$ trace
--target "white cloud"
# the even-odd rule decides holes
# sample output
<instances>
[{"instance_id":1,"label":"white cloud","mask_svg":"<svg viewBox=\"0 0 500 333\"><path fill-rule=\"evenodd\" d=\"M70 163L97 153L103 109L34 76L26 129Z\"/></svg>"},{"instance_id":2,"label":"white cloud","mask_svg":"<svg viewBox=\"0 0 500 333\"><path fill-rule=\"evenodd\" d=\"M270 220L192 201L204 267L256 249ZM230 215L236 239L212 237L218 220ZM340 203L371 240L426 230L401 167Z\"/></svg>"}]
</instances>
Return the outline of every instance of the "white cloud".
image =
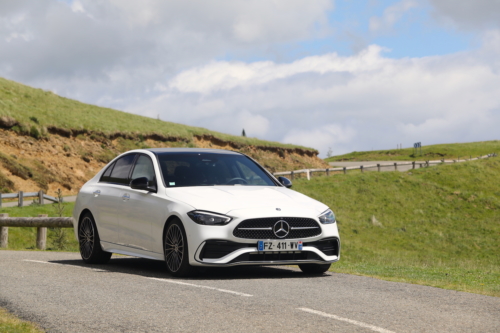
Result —
<instances>
[{"instance_id":1,"label":"white cloud","mask_svg":"<svg viewBox=\"0 0 500 333\"><path fill-rule=\"evenodd\" d=\"M383 15L380 17L374 16L370 18L369 23L369 27L372 32L385 32L390 31L393 27L403 16L408 11L413 8L418 7L418 2L414 0L404 0L394 4L390 6L385 9Z\"/></svg>"},{"instance_id":2,"label":"white cloud","mask_svg":"<svg viewBox=\"0 0 500 333\"><path fill-rule=\"evenodd\" d=\"M335 151L332 152L336 155L349 152L349 150L345 149L344 144L350 144L356 137L356 131L350 127L344 127L338 124L326 124L328 125L323 125L310 129L306 129L296 128L288 131L288 132L283 139L283 141L310 147L314 147L320 151L324 157L329 148L335 147Z\"/></svg>"}]
</instances>

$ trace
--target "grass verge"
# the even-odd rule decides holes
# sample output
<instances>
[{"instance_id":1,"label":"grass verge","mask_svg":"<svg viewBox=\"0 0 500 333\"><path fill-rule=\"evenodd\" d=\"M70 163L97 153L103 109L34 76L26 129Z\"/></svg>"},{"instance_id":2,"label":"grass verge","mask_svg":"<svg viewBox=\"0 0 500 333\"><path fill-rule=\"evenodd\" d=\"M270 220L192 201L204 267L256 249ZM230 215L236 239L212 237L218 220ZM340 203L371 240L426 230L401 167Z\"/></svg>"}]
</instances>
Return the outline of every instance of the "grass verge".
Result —
<instances>
[{"instance_id":1,"label":"grass verge","mask_svg":"<svg viewBox=\"0 0 500 333\"><path fill-rule=\"evenodd\" d=\"M23 321L11 314L4 309L0 307L0 333L40 333L45 332L36 325L30 322Z\"/></svg>"},{"instance_id":2,"label":"grass verge","mask_svg":"<svg viewBox=\"0 0 500 333\"><path fill-rule=\"evenodd\" d=\"M447 144L442 144L423 146L421 150L422 154L420 154L420 150L416 151L412 148L372 151L354 152L342 155L335 156L325 159L326 162L343 161L398 161L429 160L452 159L467 159L471 157L476 157L500 152L500 140L493 140L493 141Z\"/></svg>"},{"instance_id":3,"label":"grass verge","mask_svg":"<svg viewBox=\"0 0 500 333\"><path fill-rule=\"evenodd\" d=\"M294 189L325 203L333 209L337 216L342 244L341 260L332 266L332 271L374 277L394 281L407 282L495 296L500 296L500 250L498 243L500 232L500 159L490 159L414 170L406 173L395 172L367 173L315 177L310 180L298 179L294 182Z\"/></svg>"}]
</instances>

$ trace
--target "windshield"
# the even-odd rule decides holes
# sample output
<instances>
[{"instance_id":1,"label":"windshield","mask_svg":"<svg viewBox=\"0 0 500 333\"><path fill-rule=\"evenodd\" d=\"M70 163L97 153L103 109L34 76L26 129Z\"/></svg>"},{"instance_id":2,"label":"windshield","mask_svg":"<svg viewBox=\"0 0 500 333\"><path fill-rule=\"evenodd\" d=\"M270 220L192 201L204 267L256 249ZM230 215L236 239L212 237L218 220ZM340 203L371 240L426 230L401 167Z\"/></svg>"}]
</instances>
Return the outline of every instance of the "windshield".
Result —
<instances>
[{"instance_id":1,"label":"windshield","mask_svg":"<svg viewBox=\"0 0 500 333\"><path fill-rule=\"evenodd\" d=\"M207 153L160 153L157 155L165 185L169 187L202 186L227 185L275 186L275 182L254 162L246 156L242 155Z\"/></svg>"}]
</instances>

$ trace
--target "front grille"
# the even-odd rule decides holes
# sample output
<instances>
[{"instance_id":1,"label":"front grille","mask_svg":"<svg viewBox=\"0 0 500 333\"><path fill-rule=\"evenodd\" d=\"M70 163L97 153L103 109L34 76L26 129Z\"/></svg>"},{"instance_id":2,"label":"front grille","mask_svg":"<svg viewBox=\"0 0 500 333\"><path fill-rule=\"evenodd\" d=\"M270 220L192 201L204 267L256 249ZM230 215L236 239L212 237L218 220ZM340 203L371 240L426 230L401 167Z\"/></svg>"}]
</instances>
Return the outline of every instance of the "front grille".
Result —
<instances>
[{"instance_id":1,"label":"front grille","mask_svg":"<svg viewBox=\"0 0 500 333\"><path fill-rule=\"evenodd\" d=\"M279 218L274 217L272 218L261 218L244 220L234 229L233 233L234 237L250 239L302 239L316 236L321 234L321 229L318 223L314 219L306 218L287 217ZM289 233L285 238L280 238L276 236L272 229L276 222L281 220L283 220L287 222L291 228ZM298 229L300 228L307 228L305 229Z\"/></svg>"},{"instance_id":2,"label":"front grille","mask_svg":"<svg viewBox=\"0 0 500 333\"><path fill-rule=\"evenodd\" d=\"M219 240L207 240L200 254L200 259L216 259L221 258L239 249L244 248L250 247L255 248L257 244L246 244L227 241Z\"/></svg>"}]
</instances>

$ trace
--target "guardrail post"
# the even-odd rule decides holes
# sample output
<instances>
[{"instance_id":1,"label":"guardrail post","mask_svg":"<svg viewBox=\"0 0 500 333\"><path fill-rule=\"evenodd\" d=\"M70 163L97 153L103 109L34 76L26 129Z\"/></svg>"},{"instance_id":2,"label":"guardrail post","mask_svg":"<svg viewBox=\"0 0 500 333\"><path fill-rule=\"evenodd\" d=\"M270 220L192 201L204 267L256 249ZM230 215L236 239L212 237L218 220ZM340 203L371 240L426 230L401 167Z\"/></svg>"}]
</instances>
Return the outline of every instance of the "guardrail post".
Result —
<instances>
[{"instance_id":1,"label":"guardrail post","mask_svg":"<svg viewBox=\"0 0 500 333\"><path fill-rule=\"evenodd\" d=\"M307 180L310 180L311 176L310 174L310 170L308 168L306 171Z\"/></svg>"},{"instance_id":2,"label":"guardrail post","mask_svg":"<svg viewBox=\"0 0 500 333\"><path fill-rule=\"evenodd\" d=\"M43 190L40 190L38 194L39 200L39 204L42 205L44 204Z\"/></svg>"},{"instance_id":3,"label":"guardrail post","mask_svg":"<svg viewBox=\"0 0 500 333\"><path fill-rule=\"evenodd\" d=\"M394 165L395 171L399 170L397 168L397 164L395 161Z\"/></svg>"},{"instance_id":4,"label":"guardrail post","mask_svg":"<svg viewBox=\"0 0 500 333\"><path fill-rule=\"evenodd\" d=\"M361 165L360 168L360 169L363 174L364 170L363 165Z\"/></svg>"},{"instance_id":5,"label":"guardrail post","mask_svg":"<svg viewBox=\"0 0 500 333\"><path fill-rule=\"evenodd\" d=\"M8 227L6 227L2 226L1 228L0 226L0 248L8 248ZM1 215L0 213L0 218L3 218L8 217L8 214L4 213L2 213Z\"/></svg>"},{"instance_id":6,"label":"guardrail post","mask_svg":"<svg viewBox=\"0 0 500 333\"><path fill-rule=\"evenodd\" d=\"M412 163L412 169L415 169L415 165L416 163L414 160Z\"/></svg>"},{"instance_id":7,"label":"guardrail post","mask_svg":"<svg viewBox=\"0 0 500 333\"><path fill-rule=\"evenodd\" d=\"M347 171L346 167L343 167L343 171L345 175L347 172Z\"/></svg>"},{"instance_id":8,"label":"guardrail post","mask_svg":"<svg viewBox=\"0 0 500 333\"><path fill-rule=\"evenodd\" d=\"M19 207L23 207L23 203L24 199L23 201L24 198L23 191L19 191L18 198L18 205Z\"/></svg>"},{"instance_id":9,"label":"guardrail post","mask_svg":"<svg viewBox=\"0 0 500 333\"><path fill-rule=\"evenodd\" d=\"M380 172L381 171L380 164L377 164L377 171Z\"/></svg>"},{"instance_id":10,"label":"guardrail post","mask_svg":"<svg viewBox=\"0 0 500 333\"><path fill-rule=\"evenodd\" d=\"M326 171L326 176L329 176L329 169L328 168L324 171Z\"/></svg>"},{"instance_id":11,"label":"guardrail post","mask_svg":"<svg viewBox=\"0 0 500 333\"><path fill-rule=\"evenodd\" d=\"M0 208L2 208L2 193L0 193Z\"/></svg>"},{"instance_id":12,"label":"guardrail post","mask_svg":"<svg viewBox=\"0 0 500 333\"><path fill-rule=\"evenodd\" d=\"M291 171L291 180L294 180L294 171Z\"/></svg>"},{"instance_id":13,"label":"guardrail post","mask_svg":"<svg viewBox=\"0 0 500 333\"><path fill-rule=\"evenodd\" d=\"M38 227L37 230L37 234L36 247L41 250L45 250L46 249L47 229L46 227ZM40 217L48 217L48 215L46 214L41 214L37 216Z\"/></svg>"}]
</instances>

